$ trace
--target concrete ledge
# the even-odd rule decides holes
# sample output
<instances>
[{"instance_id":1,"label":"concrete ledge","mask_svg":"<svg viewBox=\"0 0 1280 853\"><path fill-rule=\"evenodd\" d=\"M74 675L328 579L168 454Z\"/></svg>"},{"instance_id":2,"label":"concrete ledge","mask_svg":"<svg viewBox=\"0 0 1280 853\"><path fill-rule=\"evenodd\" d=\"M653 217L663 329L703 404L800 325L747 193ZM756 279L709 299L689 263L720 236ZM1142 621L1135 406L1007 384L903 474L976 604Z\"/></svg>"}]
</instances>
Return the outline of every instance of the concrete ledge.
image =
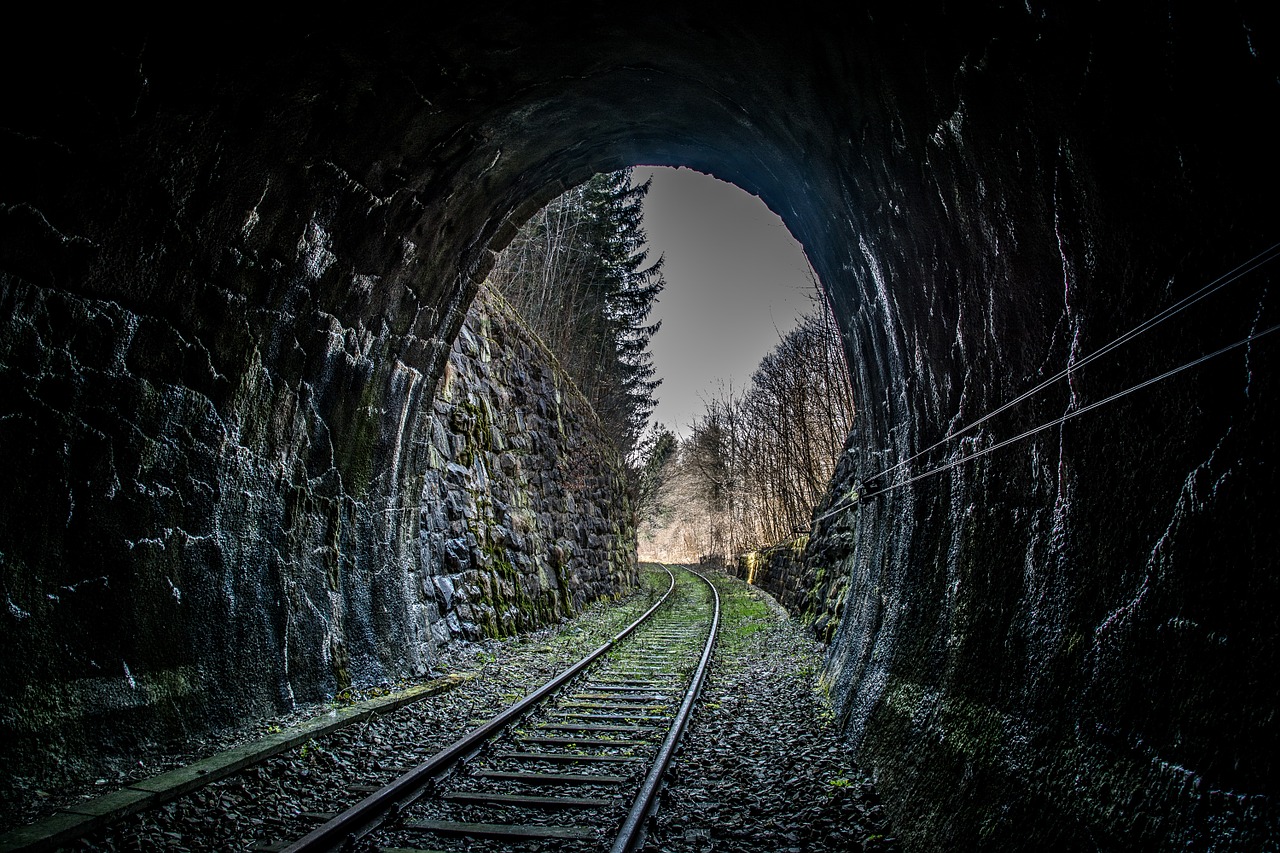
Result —
<instances>
[{"instance_id":1,"label":"concrete ledge","mask_svg":"<svg viewBox=\"0 0 1280 853\"><path fill-rule=\"evenodd\" d=\"M31 825L14 829L0 836L0 853L51 850L136 812L155 807L318 737L377 715L391 712L421 699L446 692L475 677L475 673L455 673L406 690L329 711L293 728L217 754L185 766L153 776L91 800L76 804Z\"/></svg>"}]
</instances>

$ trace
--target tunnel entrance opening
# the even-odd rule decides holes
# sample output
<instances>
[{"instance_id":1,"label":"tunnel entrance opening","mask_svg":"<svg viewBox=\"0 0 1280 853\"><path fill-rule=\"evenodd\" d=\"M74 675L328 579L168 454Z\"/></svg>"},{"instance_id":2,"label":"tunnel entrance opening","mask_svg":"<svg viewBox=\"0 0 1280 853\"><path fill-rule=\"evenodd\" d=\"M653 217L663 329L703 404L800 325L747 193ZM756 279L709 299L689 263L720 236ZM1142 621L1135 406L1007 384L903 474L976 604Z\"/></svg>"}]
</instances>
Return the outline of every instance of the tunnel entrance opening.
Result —
<instances>
[{"instance_id":1,"label":"tunnel entrance opening","mask_svg":"<svg viewBox=\"0 0 1280 853\"><path fill-rule=\"evenodd\" d=\"M598 177L562 195L532 216L498 257L484 287L497 290L549 347L609 426L630 469L636 521L642 529L641 558L693 563L706 556L734 562L736 555L806 538L813 507L822 497L851 425L852 403L841 338L803 252L776 215L743 190L694 171L642 167ZM618 248L636 269L610 273L603 258ZM626 247L600 244L601 234L628 234ZM622 396L611 396L618 387L632 389Z\"/></svg>"},{"instance_id":2,"label":"tunnel entrance opening","mask_svg":"<svg viewBox=\"0 0 1280 853\"><path fill-rule=\"evenodd\" d=\"M432 419L411 416L449 375L450 345L494 256L536 208L595 173L642 161L710 169L767 200L804 244L839 319L860 413L836 490L916 450L1174 301L1187 288L1276 240L1279 179L1269 119L1277 112L1275 30L1255 10L1186 3L1125 11L1012 3L919 16L873 1L814 28L809 21L609 9L570 23L527 7L460 9L378 30L273 34L241 51L160 32L67 47L36 34L16 59L6 105L0 289L3 393L0 522L7 615L0 684L13 686L5 759L28 764L103 742L96 715L135 714L176 731L330 690L343 651L356 679L427 663L427 610L451 596L420 575L423 489ZM829 648L830 682L853 751L874 770L911 844L1013 850L1020 844L1238 847L1275 837L1276 668L1277 535L1265 512L1278 503L1274 348L1249 346L1142 405L1135 397L1035 440L827 519L807 548L806 564L848 577ZM1159 371L1164 355L1271 328L1275 272L1265 269L1257 299L1203 309L1181 339L1145 340L1109 378L1127 388ZM458 413L458 453L482 439L481 412ZM1024 414L1029 428L1065 412L1070 394ZM473 549L444 546L439 559L474 560Z\"/></svg>"}]
</instances>

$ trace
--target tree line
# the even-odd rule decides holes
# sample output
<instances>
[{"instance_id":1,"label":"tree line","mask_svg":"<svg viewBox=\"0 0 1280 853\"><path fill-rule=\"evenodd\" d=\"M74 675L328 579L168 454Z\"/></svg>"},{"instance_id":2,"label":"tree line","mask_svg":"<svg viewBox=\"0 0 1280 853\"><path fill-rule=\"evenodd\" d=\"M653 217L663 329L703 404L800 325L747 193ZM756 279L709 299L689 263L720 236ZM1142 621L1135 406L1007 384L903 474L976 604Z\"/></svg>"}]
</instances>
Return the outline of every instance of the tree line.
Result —
<instances>
[{"instance_id":1,"label":"tree line","mask_svg":"<svg viewBox=\"0 0 1280 853\"><path fill-rule=\"evenodd\" d=\"M642 446L660 380L655 377L648 344L660 324L648 322L655 300L665 285L662 257L651 263L641 219L649 182L633 185L631 168L598 175L556 198L526 222L496 261L489 280L555 355L603 421L623 457L634 462Z\"/></svg>"},{"instance_id":2,"label":"tree line","mask_svg":"<svg viewBox=\"0 0 1280 853\"><path fill-rule=\"evenodd\" d=\"M671 438L651 492L654 498L642 508L641 549L664 560L687 561L706 555L728 556L777 544L809 532L813 509L823 495L853 423L854 409L849 378L837 327L823 301L822 310L808 314L762 360L745 391L737 394L731 389L708 402L704 413L692 424L690 436L678 442Z\"/></svg>"}]
</instances>

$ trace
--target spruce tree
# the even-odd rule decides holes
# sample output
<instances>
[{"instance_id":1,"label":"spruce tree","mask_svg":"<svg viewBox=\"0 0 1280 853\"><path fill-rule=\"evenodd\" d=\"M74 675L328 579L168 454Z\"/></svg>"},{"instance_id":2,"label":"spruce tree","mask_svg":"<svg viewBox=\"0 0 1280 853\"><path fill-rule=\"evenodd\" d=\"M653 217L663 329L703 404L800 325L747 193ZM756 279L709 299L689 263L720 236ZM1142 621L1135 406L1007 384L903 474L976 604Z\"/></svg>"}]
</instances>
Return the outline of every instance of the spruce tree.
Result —
<instances>
[{"instance_id":1,"label":"spruce tree","mask_svg":"<svg viewBox=\"0 0 1280 853\"><path fill-rule=\"evenodd\" d=\"M635 447L655 405L654 391L658 386L648 347L659 323L647 323L655 300L664 286L661 257L651 265L642 224L643 204L650 182L632 186L630 169L594 177L586 186L585 201L589 213L586 234L589 256L598 263L592 283L598 288L598 350L595 365L597 380L591 384L591 396L598 411L620 429L620 449L628 453Z\"/></svg>"},{"instance_id":2,"label":"spruce tree","mask_svg":"<svg viewBox=\"0 0 1280 853\"><path fill-rule=\"evenodd\" d=\"M648 347L660 324L648 322L654 302L664 286L661 258L651 264L642 225L643 205L650 183L632 185L632 169L597 175L553 201L526 224L496 265L493 280L557 356L609 428L621 453L630 457L637 448L655 404L654 391L658 386Z\"/></svg>"}]
</instances>

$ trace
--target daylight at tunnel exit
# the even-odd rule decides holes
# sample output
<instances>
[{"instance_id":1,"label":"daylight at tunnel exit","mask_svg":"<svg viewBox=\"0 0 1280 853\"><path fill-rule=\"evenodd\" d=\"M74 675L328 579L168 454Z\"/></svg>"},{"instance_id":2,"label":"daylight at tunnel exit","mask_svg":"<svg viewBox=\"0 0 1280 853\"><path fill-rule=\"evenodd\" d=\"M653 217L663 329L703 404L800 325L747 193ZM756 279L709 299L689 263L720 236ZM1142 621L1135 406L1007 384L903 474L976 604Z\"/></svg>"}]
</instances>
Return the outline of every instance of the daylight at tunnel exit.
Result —
<instances>
[{"instance_id":1,"label":"daylight at tunnel exit","mask_svg":"<svg viewBox=\"0 0 1280 853\"><path fill-rule=\"evenodd\" d=\"M858 2L834 10L483 4L289 20L97 20L44 10L0 37L0 583L0 851L988 851L1280 851L1280 483L1275 436L1280 419L1280 157L1280 20L1265 2Z\"/></svg>"}]
</instances>

